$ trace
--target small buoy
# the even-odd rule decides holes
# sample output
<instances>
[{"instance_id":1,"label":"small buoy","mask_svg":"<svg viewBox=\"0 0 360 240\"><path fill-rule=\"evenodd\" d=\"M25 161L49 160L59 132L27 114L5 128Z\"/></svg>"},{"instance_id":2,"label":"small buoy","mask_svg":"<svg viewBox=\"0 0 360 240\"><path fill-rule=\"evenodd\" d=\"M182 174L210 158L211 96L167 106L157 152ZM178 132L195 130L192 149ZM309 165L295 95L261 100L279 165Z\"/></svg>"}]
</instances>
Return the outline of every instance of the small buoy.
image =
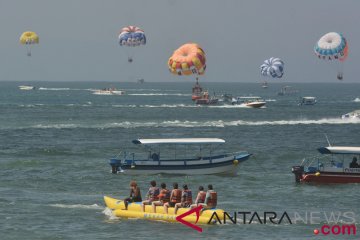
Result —
<instances>
[{"instance_id":1,"label":"small buoy","mask_svg":"<svg viewBox=\"0 0 360 240\"><path fill-rule=\"evenodd\" d=\"M235 165L236 165L240 162L238 160L234 160L233 163Z\"/></svg>"},{"instance_id":2,"label":"small buoy","mask_svg":"<svg viewBox=\"0 0 360 240\"><path fill-rule=\"evenodd\" d=\"M317 176L320 176L320 172L316 172L315 175L315 176L319 177Z\"/></svg>"}]
</instances>

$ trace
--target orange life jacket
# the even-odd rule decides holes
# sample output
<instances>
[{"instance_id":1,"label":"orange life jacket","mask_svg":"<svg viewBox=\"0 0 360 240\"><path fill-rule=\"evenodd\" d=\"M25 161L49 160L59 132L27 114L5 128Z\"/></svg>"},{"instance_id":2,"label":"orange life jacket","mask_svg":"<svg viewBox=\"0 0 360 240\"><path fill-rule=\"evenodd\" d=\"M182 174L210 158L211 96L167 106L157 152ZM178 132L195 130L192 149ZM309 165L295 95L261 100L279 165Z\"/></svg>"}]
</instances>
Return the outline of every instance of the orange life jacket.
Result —
<instances>
[{"instance_id":1,"label":"orange life jacket","mask_svg":"<svg viewBox=\"0 0 360 240\"><path fill-rule=\"evenodd\" d=\"M199 193L200 195L198 199L198 203L204 203L205 202L206 192L201 192Z\"/></svg>"},{"instance_id":2,"label":"orange life jacket","mask_svg":"<svg viewBox=\"0 0 360 240\"><path fill-rule=\"evenodd\" d=\"M185 197L184 201L185 203L190 205L191 203L192 205L192 194L191 190L187 189L189 190L183 190L184 194L185 192Z\"/></svg>"},{"instance_id":3,"label":"orange life jacket","mask_svg":"<svg viewBox=\"0 0 360 240\"><path fill-rule=\"evenodd\" d=\"M210 197L207 202L207 206L211 207L213 207L211 208L216 207L217 203L217 193L214 191L210 192L209 191Z\"/></svg>"},{"instance_id":4,"label":"orange life jacket","mask_svg":"<svg viewBox=\"0 0 360 240\"><path fill-rule=\"evenodd\" d=\"M171 195L173 195L171 199L171 202L176 203L180 203L181 201L181 193L182 193L180 189L174 189L172 190L173 194Z\"/></svg>"},{"instance_id":5,"label":"orange life jacket","mask_svg":"<svg viewBox=\"0 0 360 240\"><path fill-rule=\"evenodd\" d=\"M162 189L160 192L160 194L158 196L160 201L162 201L162 203L165 203L170 201L170 190L166 189Z\"/></svg>"},{"instance_id":6,"label":"orange life jacket","mask_svg":"<svg viewBox=\"0 0 360 240\"><path fill-rule=\"evenodd\" d=\"M150 200L154 201L158 200L159 190L159 188L157 187L150 187L149 190L148 194L150 195L148 196Z\"/></svg>"}]
</instances>

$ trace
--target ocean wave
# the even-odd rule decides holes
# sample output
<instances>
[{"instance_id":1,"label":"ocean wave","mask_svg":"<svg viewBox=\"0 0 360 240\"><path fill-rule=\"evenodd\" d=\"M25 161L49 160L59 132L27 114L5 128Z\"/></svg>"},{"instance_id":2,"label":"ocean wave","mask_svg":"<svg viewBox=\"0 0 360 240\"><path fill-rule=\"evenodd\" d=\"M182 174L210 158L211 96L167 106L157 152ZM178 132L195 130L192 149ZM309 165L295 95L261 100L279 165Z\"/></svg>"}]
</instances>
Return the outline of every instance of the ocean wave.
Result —
<instances>
[{"instance_id":1,"label":"ocean wave","mask_svg":"<svg viewBox=\"0 0 360 240\"><path fill-rule=\"evenodd\" d=\"M274 99L265 99L266 102L276 102L278 100Z\"/></svg>"},{"instance_id":2,"label":"ocean wave","mask_svg":"<svg viewBox=\"0 0 360 240\"><path fill-rule=\"evenodd\" d=\"M89 205L79 204L69 204L71 205L63 204L50 204L51 207L63 208L74 209L103 209L103 207L96 204Z\"/></svg>"},{"instance_id":3,"label":"ocean wave","mask_svg":"<svg viewBox=\"0 0 360 240\"><path fill-rule=\"evenodd\" d=\"M133 94L128 94L126 95L141 96L191 96L191 94L174 93L131 93Z\"/></svg>"},{"instance_id":4,"label":"ocean wave","mask_svg":"<svg viewBox=\"0 0 360 240\"><path fill-rule=\"evenodd\" d=\"M352 101L355 102L360 102L360 98L356 98Z\"/></svg>"},{"instance_id":5,"label":"ocean wave","mask_svg":"<svg viewBox=\"0 0 360 240\"><path fill-rule=\"evenodd\" d=\"M85 128L98 129L121 128L130 128L151 127L155 127L159 128L164 127L181 127L188 128L211 127L217 127L246 126L269 126L292 125L330 125L353 124L360 124L360 119L352 119L346 120L338 118L322 118L324 119L312 120L285 120L263 121L253 121L241 120L225 121L221 120L207 121L182 121L178 120L168 121L163 121L133 122L129 121L108 123L98 124L38 124L30 127L30 128L47 129L64 129Z\"/></svg>"},{"instance_id":6,"label":"ocean wave","mask_svg":"<svg viewBox=\"0 0 360 240\"><path fill-rule=\"evenodd\" d=\"M156 89L125 89L123 90L132 91L147 91L160 92L158 91L165 92L174 92L179 90L172 90Z\"/></svg>"},{"instance_id":7,"label":"ocean wave","mask_svg":"<svg viewBox=\"0 0 360 240\"><path fill-rule=\"evenodd\" d=\"M112 107L127 108L137 108L135 107L144 108L189 108L200 107L196 105L177 104L162 104L160 105L112 105Z\"/></svg>"},{"instance_id":8,"label":"ocean wave","mask_svg":"<svg viewBox=\"0 0 360 240\"><path fill-rule=\"evenodd\" d=\"M113 211L109 208L106 207L103 211L102 213L104 213L108 218L109 216L109 220L117 220L121 218L115 216L113 213Z\"/></svg>"}]
</instances>

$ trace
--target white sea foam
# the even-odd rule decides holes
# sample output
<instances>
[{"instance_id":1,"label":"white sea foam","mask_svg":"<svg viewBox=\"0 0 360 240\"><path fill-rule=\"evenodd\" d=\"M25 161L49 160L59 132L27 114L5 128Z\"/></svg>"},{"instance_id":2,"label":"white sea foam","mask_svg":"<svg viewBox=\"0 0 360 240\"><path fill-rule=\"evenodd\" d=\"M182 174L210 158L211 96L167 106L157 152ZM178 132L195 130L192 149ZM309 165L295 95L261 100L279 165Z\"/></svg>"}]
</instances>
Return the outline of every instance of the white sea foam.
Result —
<instances>
[{"instance_id":1,"label":"white sea foam","mask_svg":"<svg viewBox=\"0 0 360 240\"><path fill-rule=\"evenodd\" d=\"M133 94L128 94L126 95L141 96L191 96L191 94L174 93L131 93Z\"/></svg>"},{"instance_id":2,"label":"white sea foam","mask_svg":"<svg viewBox=\"0 0 360 240\"><path fill-rule=\"evenodd\" d=\"M265 99L266 102L276 102L278 100L274 99Z\"/></svg>"},{"instance_id":3,"label":"white sea foam","mask_svg":"<svg viewBox=\"0 0 360 240\"><path fill-rule=\"evenodd\" d=\"M40 87L39 90L50 91L63 91L72 90L69 88L50 88Z\"/></svg>"},{"instance_id":4,"label":"white sea foam","mask_svg":"<svg viewBox=\"0 0 360 240\"><path fill-rule=\"evenodd\" d=\"M32 126L31 128L48 129L63 129L86 128L104 129L113 128L129 128L152 127L181 127L188 128L211 127L217 127L240 126L270 126L293 125L330 125L353 124L360 124L360 119L346 119L346 120L339 118L322 118L324 119L310 120L306 119L294 120L285 120L263 121L253 121L241 120L225 121L221 120L205 121L181 121L181 120L163 121L132 122L128 121L120 122L105 123L101 124L87 124L89 125L81 124L40 124Z\"/></svg>"},{"instance_id":5,"label":"white sea foam","mask_svg":"<svg viewBox=\"0 0 360 240\"><path fill-rule=\"evenodd\" d=\"M89 205L79 204L69 204L71 205L63 204L50 204L50 206L60 208L78 209L103 209L103 207L96 204Z\"/></svg>"},{"instance_id":6,"label":"white sea foam","mask_svg":"<svg viewBox=\"0 0 360 240\"><path fill-rule=\"evenodd\" d=\"M352 101L355 102L360 102L360 98L356 98Z\"/></svg>"},{"instance_id":7,"label":"white sea foam","mask_svg":"<svg viewBox=\"0 0 360 240\"><path fill-rule=\"evenodd\" d=\"M117 217L114 215L112 210L106 207L103 211L102 213L103 213L110 218L108 219L110 220L117 220L121 218Z\"/></svg>"}]
</instances>

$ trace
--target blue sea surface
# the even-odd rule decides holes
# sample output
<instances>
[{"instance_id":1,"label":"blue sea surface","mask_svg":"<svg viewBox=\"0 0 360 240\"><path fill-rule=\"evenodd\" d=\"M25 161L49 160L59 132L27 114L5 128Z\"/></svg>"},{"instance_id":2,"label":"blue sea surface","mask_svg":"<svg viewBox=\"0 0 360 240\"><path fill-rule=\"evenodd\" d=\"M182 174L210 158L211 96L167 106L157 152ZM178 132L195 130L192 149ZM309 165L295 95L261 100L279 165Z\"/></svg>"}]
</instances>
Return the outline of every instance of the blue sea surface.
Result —
<instances>
[{"instance_id":1,"label":"blue sea surface","mask_svg":"<svg viewBox=\"0 0 360 240\"><path fill-rule=\"evenodd\" d=\"M261 96L267 101L266 108L254 109L222 104L215 106L196 106L191 100L191 83L152 83L66 82L0 82L0 239L234 239L316 239L323 237L329 239L359 239L359 235L338 235L316 236L312 231L327 223L327 216L333 213L339 215L339 225L349 223L348 214L353 214L355 224L359 227L360 219L359 201L360 197L359 184L297 184L291 171L292 166L300 164L303 158L318 154L316 148L328 145L324 133L333 145L360 146L360 120L346 121L341 119L341 115L360 108L360 84L336 83L290 84L299 93L286 96L278 96L277 92L286 84L270 83L268 90L255 83L202 83L210 93L220 95L226 93L236 96ZM122 199L129 194L129 182L132 178L137 181L144 196L150 181L164 182L171 186L173 182L186 183L196 192L199 185L213 184L218 193L218 207L230 213L244 211L261 214L265 212L288 213L293 221L295 215L303 218L290 224L286 221L280 224L262 224L258 221L244 224L239 217L238 224L203 226L203 232L199 233L181 224L131 219L120 219L107 216L103 199L104 194ZM131 140L139 138L181 138L186 137L216 137L226 139L224 150L231 152L246 150L254 155L241 165L236 176L172 176L166 175L144 176L111 175L108 160L122 150L133 148ZM92 90L107 87L115 87L126 91L126 95L120 96L94 95ZM319 102L313 106L298 106L301 96L315 96ZM18 90L18 85L35 85L39 90L31 91ZM311 223L310 214L317 218Z\"/></svg>"}]
</instances>

